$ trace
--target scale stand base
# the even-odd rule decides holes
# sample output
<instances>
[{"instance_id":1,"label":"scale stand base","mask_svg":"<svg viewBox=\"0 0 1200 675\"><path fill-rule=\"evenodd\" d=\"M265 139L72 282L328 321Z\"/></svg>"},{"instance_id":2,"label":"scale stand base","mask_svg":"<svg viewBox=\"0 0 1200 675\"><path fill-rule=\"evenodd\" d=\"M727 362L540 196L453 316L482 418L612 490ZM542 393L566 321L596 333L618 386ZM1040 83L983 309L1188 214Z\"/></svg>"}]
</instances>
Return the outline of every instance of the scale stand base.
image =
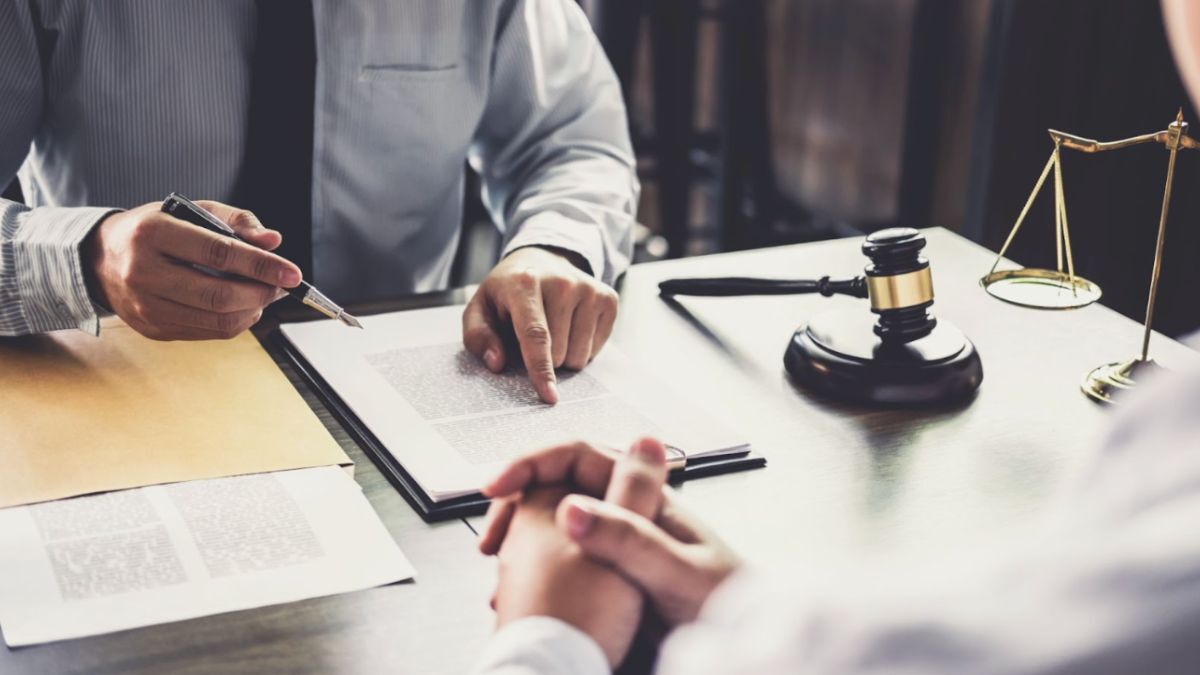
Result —
<instances>
[{"instance_id":1,"label":"scale stand base","mask_svg":"<svg viewBox=\"0 0 1200 675\"><path fill-rule=\"evenodd\" d=\"M884 344L874 332L875 316L860 310L832 312L820 315L807 325L796 331L785 353L785 367L797 382L839 399L868 404L927 406L950 404L970 398L981 384L983 375L979 356L973 344L955 327L941 320L928 336L906 344Z\"/></svg>"},{"instance_id":2,"label":"scale stand base","mask_svg":"<svg viewBox=\"0 0 1200 675\"><path fill-rule=\"evenodd\" d=\"M1129 360L1101 365L1089 372L1081 384L1081 391L1093 400L1102 403L1113 403L1122 395L1136 388L1138 383L1162 368L1152 359L1133 358Z\"/></svg>"}]
</instances>

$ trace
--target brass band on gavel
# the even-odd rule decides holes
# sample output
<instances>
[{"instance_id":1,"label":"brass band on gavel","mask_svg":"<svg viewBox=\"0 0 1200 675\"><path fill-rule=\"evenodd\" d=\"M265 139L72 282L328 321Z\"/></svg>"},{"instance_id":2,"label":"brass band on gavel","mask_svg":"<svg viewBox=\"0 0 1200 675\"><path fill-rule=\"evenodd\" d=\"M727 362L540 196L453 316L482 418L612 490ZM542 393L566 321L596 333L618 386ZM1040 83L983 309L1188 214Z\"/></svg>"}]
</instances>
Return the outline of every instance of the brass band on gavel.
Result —
<instances>
[{"instance_id":1,"label":"brass band on gavel","mask_svg":"<svg viewBox=\"0 0 1200 675\"><path fill-rule=\"evenodd\" d=\"M934 299L932 279L930 267L894 276L866 276L871 309L878 311L910 307L930 302Z\"/></svg>"}]
</instances>

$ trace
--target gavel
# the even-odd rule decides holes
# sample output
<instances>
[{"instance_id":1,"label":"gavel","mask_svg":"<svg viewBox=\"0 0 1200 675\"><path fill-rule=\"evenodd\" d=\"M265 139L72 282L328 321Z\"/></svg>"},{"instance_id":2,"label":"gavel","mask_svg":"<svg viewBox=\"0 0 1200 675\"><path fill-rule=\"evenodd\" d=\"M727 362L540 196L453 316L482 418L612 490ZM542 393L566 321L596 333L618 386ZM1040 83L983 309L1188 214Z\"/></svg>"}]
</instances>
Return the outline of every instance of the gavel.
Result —
<instances>
[{"instance_id":1,"label":"gavel","mask_svg":"<svg viewBox=\"0 0 1200 675\"><path fill-rule=\"evenodd\" d=\"M823 313L795 332L784 355L785 367L798 382L838 398L875 404L924 405L956 402L972 396L982 381L982 365L975 346L955 327L939 320L929 311L935 302L930 262L920 254L926 244L925 236L913 228L888 228L867 236L861 248L870 261L863 275L839 280L826 276L815 279L789 280L739 277L672 279L659 284L662 297L818 294L827 297L839 295L868 299L873 315L858 311L836 311Z\"/></svg>"}]
</instances>

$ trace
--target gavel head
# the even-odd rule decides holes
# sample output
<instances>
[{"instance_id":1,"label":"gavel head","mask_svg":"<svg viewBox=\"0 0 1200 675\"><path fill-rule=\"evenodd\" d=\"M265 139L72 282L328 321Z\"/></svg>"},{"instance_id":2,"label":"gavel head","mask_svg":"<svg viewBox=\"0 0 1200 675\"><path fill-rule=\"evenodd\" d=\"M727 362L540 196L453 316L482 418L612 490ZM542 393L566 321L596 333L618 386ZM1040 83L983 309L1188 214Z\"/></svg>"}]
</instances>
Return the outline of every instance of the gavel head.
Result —
<instances>
[{"instance_id":1,"label":"gavel head","mask_svg":"<svg viewBox=\"0 0 1200 675\"><path fill-rule=\"evenodd\" d=\"M876 232L867 238L861 249L871 262L863 275L843 285L858 297L868 296L875 319L860 309L850 308L819 313L794 333L785 353L784 364L790 375L800 383L836 397L862 403L892 405L939 405L967 400L979 386L983 376L981 358L971 341L949 321L938 322L926 311L934 304L929 262L919 255L927 242L918 230L897 228ZM867 332L867 326L873 324L873 334Z\"/></svg>"},{"instance_id":2,"label":"gavel head","mask_svg":"<svg viewBox=\"0 0 1200 675\"><path fill-rule=\"evenodd\" d=\"M929 262L919 254L926 244L925 237L914 228L891 228L878 231L868 236L862 246L862 251L872 262L864 269L872 312L880 315L873 329L884 343L901 344L917 340L930 334L938 324L936 318L927 311L933 304L934 297Z\"/></svg>"}]
</instances>

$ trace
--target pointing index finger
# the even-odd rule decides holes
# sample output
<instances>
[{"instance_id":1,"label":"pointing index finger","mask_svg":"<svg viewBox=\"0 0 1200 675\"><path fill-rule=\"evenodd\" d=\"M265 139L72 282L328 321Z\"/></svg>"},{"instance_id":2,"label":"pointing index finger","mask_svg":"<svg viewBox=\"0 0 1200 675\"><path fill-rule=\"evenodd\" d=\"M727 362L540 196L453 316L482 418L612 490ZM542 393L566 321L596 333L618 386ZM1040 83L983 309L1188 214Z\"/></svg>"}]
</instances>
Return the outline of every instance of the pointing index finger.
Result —
<instances>
[{"instance_id":1,"label":"pointing index finger","mask_svg":"<svg viewBox=\"0 0 1200 675\"><path fill-rule=\"evenodd\" d=\"M515 291L515 297L510 296L508 307L512 319L513 327L529 377L540 398L546 403L553 404L558 402L557 380L554 368L551 346L551 336L540 292L536 286L532 288L520 288Z\"/></svg>"}]
</instances>

